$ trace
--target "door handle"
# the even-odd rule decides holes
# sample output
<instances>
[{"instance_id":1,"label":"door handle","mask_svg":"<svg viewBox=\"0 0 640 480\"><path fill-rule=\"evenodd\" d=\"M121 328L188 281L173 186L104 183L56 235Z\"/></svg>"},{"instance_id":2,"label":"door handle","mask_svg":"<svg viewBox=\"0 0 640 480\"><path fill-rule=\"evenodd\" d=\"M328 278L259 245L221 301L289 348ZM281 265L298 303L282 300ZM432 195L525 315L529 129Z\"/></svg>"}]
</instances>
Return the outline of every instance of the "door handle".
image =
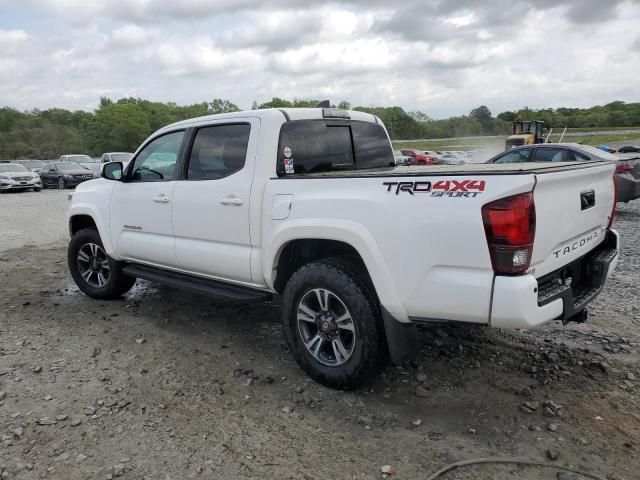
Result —
<instances>
[{"instance_id":1,"label":"door handle","mask_svg":"<svg viewBox=\"0 0 640 480\"><path fill-rule=\"evenodd\" d=\"M161 194L159 195L153 199L154 202L159 203L168 203L170 202L170 198L167 196L163 194Z\"/></svg>"},{"instance_id":2,"label":"door handle","mask_svg":"<svg viewBox=\"0 0 640 480\"><path fill-rule=\"evenodd\" d=\"M239 206L243 205L244 202L242 198L235 196L230 196L224 198L220 200L220 204L227 206Z\"/></svg>"}]
</instances>

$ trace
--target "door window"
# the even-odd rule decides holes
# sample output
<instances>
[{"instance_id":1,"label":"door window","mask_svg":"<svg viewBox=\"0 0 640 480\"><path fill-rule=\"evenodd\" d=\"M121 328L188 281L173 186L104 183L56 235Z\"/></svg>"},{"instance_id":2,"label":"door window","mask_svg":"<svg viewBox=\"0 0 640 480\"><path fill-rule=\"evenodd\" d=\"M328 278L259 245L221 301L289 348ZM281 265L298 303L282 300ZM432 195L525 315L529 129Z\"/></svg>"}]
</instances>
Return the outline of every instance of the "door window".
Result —
<instances>
[{"instance_id":1,"label":"door window","mask_svg":"<svg viewBox=\"0 0 640 480\"><path fill-rule=\"evenodd\" d=\"M250 124L232 124L228 125L219 125L201 128L197 131L190 154L187 172L187 180L214 180L229 176L241 170L244 166L246 158L250 132Z\"/></svg>"},{"instance_id":2,"label":"door window","mask_svg":"<svg viewBox=\"0 0 640 480\"><path fill-rule=\"evenodd\" d=\"M530 154L530 149L519 149L517 150L511 150L507 152L493 161L493 163L501 164L506 163L516 163L527 162Z\"/></svg>"},{"instance_id":3,"label":"door window","mask_svg":"<svg viewBox=\"0 0 640 480\"><path fill-rule=\"evenodd\" d=\"M566 149L549 147L550 148L536 148L532 161L537 162L558 162L567 160L567 153Z\"/></svg>"},{"instance_id":4,"label":"door window","mask_svg":"<svg viewBox=\"0 0 640 480\"><path fill-rule=\"evenodd\" d=\"M158 181L168 181L174 179L177 160L185 133L184 131L176 131L156 138L146 145L140 152L135 159L129 175L129 181L135 181L149 182Z\"/></svg>"}]
</instances>

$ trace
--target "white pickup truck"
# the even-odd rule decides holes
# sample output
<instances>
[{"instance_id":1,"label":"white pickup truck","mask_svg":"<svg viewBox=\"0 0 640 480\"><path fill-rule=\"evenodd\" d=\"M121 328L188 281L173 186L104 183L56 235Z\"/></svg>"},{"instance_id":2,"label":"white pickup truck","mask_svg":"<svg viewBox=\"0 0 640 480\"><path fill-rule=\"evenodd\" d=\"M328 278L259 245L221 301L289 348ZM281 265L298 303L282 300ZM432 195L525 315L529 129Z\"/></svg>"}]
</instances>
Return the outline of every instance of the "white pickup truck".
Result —
<instances>
[{"instance_id":1,"label":"white pickup truck","mask_svg":"<svg viewBox=\"0 0 640 480\"><path fill-rule=\"evenodd\" d=\"M378 118L364 112L317 108L256 110L203 117L172 124L155 133L141 145L124 171L118 161L105 164L103 178L79 184L67 210L71 239L68 251L69 270L81 291L94 298L109 299L123 295L138 277L235 301L281 301L284 335L299 365L317 381L336 388L351 388L369 377L389 358L398 365L416 353L416 326L419 322L452 321L515 329L535 327L551 320L585 321L587 304L599 293L618 259L618 234L611 228L615 207L614 165L604 162L529 163L393 167L393 153L386 130Z\"/></svg>"}]
</instances>

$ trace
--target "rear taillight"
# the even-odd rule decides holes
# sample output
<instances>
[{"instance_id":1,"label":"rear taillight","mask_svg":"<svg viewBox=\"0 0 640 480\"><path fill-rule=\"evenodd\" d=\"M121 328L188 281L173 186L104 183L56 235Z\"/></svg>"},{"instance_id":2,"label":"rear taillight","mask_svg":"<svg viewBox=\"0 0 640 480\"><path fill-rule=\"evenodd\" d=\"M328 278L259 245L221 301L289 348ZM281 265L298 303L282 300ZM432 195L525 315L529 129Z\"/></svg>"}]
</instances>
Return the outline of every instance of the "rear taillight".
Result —
<instances>
[{"instance_id":1,"label":"rear taillight","mask_svg":"<svg viewBox=\"0 0 640 480\"><path fill-rule=\"evenodd\" d=\"M615 219L615 215L617 204L618 192L616 179L617 178L613 177L613 188L614 192L613 205L608 225L608 229L611 229L613 225Z\"/></svg>"},{"instance_id":2,"label":"rear taillight","mask_svg":"<svg viewBox=\"0 0 640 480\"><path fill-rule=\"evenodd\" d=\"M533 192L506 197L487 204L482 207L482 214L486 236L489 248L494 271L498 274L518 274L526 271L530 265L535 235L536 218Z\"/></svg>"},{"instance_id":3,"label":"rear taillight","mask_svg":"<svg viewBox=\"0 0 640 480\"><path fill-rule=\"evenodd\" d=\"M632 169L631 168L630 164L625 163L621 163L616 166L615 174L616 173L630 173Z\"/></svg>"}]
</instances>

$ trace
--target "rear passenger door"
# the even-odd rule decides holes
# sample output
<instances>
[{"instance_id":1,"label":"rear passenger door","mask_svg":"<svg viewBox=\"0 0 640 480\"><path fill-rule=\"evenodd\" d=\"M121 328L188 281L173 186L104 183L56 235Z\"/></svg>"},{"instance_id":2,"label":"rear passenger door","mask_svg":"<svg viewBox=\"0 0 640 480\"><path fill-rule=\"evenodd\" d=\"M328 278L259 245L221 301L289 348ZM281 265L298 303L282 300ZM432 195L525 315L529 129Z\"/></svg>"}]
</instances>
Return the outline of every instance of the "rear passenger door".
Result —
<instances>
[{"instance_id":1,"label":"rear passenger door","mask_svg":"<svg viewBox=\"0 0 640 480\"><path fill-rule=\"evenodd\" d=\"M250 261L252 248L251 243L249 211L252 182L260 124L259 119L250 118L205 125L196 128L193 134L191 148L187 151L186 161L174 191L172 219L175 238L175 251L180 268L189 272L232 282L251 283Z\"/></svg>"}]
</instances>

